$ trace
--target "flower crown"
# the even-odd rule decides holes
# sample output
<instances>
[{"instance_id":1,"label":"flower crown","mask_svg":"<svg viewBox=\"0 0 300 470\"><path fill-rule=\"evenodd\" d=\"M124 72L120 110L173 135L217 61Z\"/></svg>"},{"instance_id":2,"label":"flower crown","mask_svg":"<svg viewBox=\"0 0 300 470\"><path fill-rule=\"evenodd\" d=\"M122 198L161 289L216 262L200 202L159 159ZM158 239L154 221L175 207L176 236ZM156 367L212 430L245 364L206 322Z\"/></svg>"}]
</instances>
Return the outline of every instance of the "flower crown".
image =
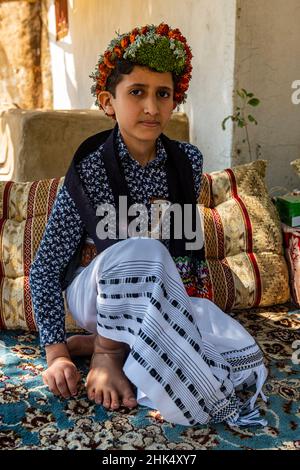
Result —
<instances>
[{"instance_id":1,"label":"flower crown","mask_svg":"<svg viewBox=\"0 0 300 470\"><path fill-rule=\"evenodd\" d=\"M94 72L90 76L95 82L91 89L92 94L96 97L96 106L98 103L98 96L101 91L105 91L108 78L115 67L118 59L126 59L137 65L144 65L159 72L172 72L175 84L174 95L174 100L178 104L185 102L186 98L186 92L188 88L192 69L191 60L193 56L185 38L178 28L172 30L166 23L162 23L157 26L153 25L147 25L140 28L134 28L131 32L123 34L116 33L118 36L112 40L103 55L100 56Z\"/></svg>"}]
</instances>

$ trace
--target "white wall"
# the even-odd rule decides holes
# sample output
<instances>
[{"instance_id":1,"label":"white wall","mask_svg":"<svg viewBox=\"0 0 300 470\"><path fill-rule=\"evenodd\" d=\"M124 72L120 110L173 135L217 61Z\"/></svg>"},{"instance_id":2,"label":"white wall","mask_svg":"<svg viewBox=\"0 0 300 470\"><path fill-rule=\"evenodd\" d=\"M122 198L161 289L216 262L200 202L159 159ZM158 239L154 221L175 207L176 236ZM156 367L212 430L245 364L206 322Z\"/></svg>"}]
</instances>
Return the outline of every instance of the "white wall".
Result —
<instances>
[{"instance_id":1,"label":"white wall","mask_svg":"<svg viewBox=\"0 0 300 470\"><path fill-rule=\"evenodd\" d=\"M62 40L56 43L55 36L54 0L49 11L50 45L52 65L54 109L73 109L93 107L94 98L90 94L91 80L88 76L93 71L99 54L104 51L116 31L125 32L131 30L134 26L165 21L173 27L179 27L188 40L193 52L193 76L190 87L188 100L181 110L185 111L190 119L191 141L199 147L204 155L205 171L220 169L231 165L231 151L232 139L230 125L225 133L221 130L221 120L232 111L232 93L234 76L235 34L236 0L87 0L69 0L69 13L70 33Z\"/></svg>"},{"instance_id":2,"label":"white wall","mask_svg":"<svg viewBox=\"0 0 300 470\"><path fill-rule=\"evenodd\" d=\"M261 100L261 104L257 109L253 108L253 114L257 117L258 125L250 127L250 138L254 150L257 143L261 145L261 157L269 161L267 173L267 181L269 188L279 186L291 190L300 186L300 181L288 163L300 157L300 104L296 105L292 103L291 96L294 91L291 87L293 81L300 80L300 0L238 0L236 75L236 88L245 88L255 93ZM234 134L234 147L243 149L239 156L234 157L233 161L244 163L249 159L247 149L241 144L241 140L244 136L242 130L236 130Z\"/></svg>"}]
</instances>

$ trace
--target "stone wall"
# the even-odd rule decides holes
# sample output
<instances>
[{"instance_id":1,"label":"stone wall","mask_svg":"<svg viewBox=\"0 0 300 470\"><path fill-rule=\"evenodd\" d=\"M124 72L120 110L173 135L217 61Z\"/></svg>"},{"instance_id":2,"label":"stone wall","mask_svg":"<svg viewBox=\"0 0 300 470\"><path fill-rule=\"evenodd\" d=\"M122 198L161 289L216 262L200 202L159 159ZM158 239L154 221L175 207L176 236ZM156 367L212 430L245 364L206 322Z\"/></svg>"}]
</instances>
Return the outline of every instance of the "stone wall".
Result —
<instances>
[{"instance_id":1,"label":"stone wall","mask_svg":"<svg viewBox=\"0 0 300 470\"><path fill-rule=\"evenodd\" d=\"M11 105L24 109L52 107L52 85L47 20L48 0L34 0L30 1L5 1L0 3L0 107Z\"/></svg>"}]
</instances>

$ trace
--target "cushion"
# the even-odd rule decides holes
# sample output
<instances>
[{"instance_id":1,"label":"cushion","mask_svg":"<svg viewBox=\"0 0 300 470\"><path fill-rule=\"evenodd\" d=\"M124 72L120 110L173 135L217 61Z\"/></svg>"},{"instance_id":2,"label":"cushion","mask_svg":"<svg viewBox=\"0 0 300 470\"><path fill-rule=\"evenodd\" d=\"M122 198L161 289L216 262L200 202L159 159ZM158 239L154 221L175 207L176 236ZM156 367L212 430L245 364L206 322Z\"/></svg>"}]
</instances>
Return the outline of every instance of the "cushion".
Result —
<instances>
[{"instance_id":1,"label":"cushion","mask_svg":"<svg viewBox=\"0 0 300 470\"><path fill-rule=\"evenodd\" d=\"M264 182L265 162L257 161L253 163L203 175L199 207L203 215L205 234L205 245L207 260L207 275L203 281L203 296L209 298L224 310L257 306L266 306L286 302L289 298L288 270L283 254L282 237L278 215L268 195ZM57 193L63 182L63 177L26 183L0 182L0 328L5 329L21 328L27 330L36 330L29 286L29 277L30 267L40 242ZM66 326L68 331L76 331L72 317L67 313Z\"/></svg>"},{"instance_id":2,"label":"cushion","mask_svg":"<svg viewBox=\"0 0 300 470\"><path fill-rule=\"evenodd\" d=\"M43 235L47 221L57 194L63 182L63 178L58 179L50 179L27 183L5 182L0 182L0 329L11 329L20 328L31 331L36 330L29 283L29 274L31 265ZM75 324L68 313L67 318L67 328L71 331L76 329Z\"/></svg>"},{"instance_id":3,"label":"cushion","mask_svg":"<svg viewBox=\"0 0 300 470\"><path fill-rule=\"evenodd\" d=\"M287 302L290 298L288 270L283 252L283 243L280 222L276 209L269 197L264 180L267 161L258 160L247 164L241 165L234 168L203 175L201 192L200 196L201 210L204 222L205 246L208 269L206 284L211 286L206 296L226 311L237 308L247 308L259 306L268 306Z\"/></svg>"},{"instance_id":4,"label":"cushion","mask_svg":"<svg viewBox=\"0 0 300 470\"><path fill-rule=\"evenodd\" d=\"M298 176L300 176L300 159L297 159L291 162L290 163L290 164Z\"/></svg>"},{"instance_id":5,"label":"cushion","mask_svg":"<svg viewBox=\"0 0 300 470\"><path fill-rule=\"evenodd\" d=\"M286 257L290 275L290 282L291 294L293 302L299 307L300 305L300 227L291 227L285 224L282 224L282 229L284 236L285 257Z\"/></svg>"}]
</instances>

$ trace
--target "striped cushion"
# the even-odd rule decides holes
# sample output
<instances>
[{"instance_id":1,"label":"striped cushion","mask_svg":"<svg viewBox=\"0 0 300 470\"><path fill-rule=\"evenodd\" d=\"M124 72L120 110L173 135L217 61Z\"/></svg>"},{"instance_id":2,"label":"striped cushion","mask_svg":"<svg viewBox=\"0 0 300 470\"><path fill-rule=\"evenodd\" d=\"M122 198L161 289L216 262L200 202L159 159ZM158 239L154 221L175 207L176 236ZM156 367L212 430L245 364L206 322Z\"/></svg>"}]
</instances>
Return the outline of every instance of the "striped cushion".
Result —
<instances>
[{"instance_id":1,"label":"striped cushion","mask_svg":"<svg viewBox=\"0 0 300 470\"><path fill-rule=\"evenodd\" d=\"M264 181L266 162L261 160L221 171L203 175L200 203L204 221L205 245L208 268L208 279L206 283L211 286L210 293L210 298L225 311L235 308L246 308L284 303L290 299L288 272L286 263L283 253L283 243L280 222L277 212L268 194Z\"/></svg>"},{"instance_id":2,"label":"striped cushion","mask_svg":"<svg viewBox=\"0 0 300 470\"><path fill-rule=\"evenodd\" d=\"M289 298L288 272L283 253L280 223L275 209L268 195L264 182L265 162L257 161L253 163L218 172L203 175L200 202L204 219L205 235L205 245L208 266L207 277L203 281L206 295L224 310L257 306L265 306L286 302ZM29 273L31 264L40 242L57 193L63 182L63 178L26 183L0 182L0 329L22 328L29 330L35 330L35 324L29 286ZM68 332L77 330L73 321L68 313L66 323Z\"/></svg>"},{"instance_id":3,"label":"striped cushion","mask_svg":"<svg viewBox=\"0 0 300 470\"><path fill-rule=\"evenodd\" d=\"M63 182L63 178L31 182L29 183L0 182L0 307L0 329L9 329L20 328L32 331L36 330L29 284L29 274L31 265L43 235L46 223L51 212L55 198ZM68 314L67 321L68 330L75 329L74 323Z\"/></svg>"}]
</instances>

